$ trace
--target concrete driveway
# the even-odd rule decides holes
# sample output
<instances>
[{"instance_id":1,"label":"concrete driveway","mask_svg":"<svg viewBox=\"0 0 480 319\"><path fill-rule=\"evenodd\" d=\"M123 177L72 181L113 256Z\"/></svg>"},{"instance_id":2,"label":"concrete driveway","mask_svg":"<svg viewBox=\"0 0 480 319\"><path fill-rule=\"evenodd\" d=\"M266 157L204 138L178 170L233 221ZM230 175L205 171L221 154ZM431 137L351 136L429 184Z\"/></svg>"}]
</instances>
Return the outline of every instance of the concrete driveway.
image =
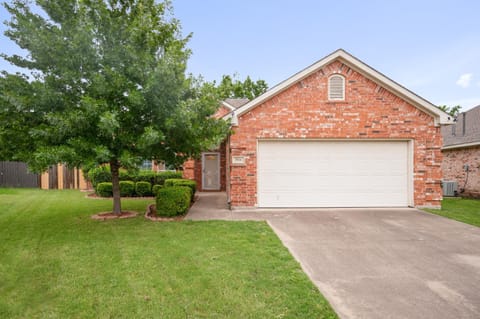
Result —
<instances>
[{"instance_id":1,"label":"concrete driveway","mask_svg":"<svg viewBox=\"0 0 480 319\"><path fill-rule=\"evenodd\" d=\"M229 211L224 206L223 193L213 193L201 196L188 215L189 219L266 220L318 288L331 304L341 318L480 318L480 228L471 226L414 209L349 209L287 210Z\"/></svg>"}]
</instances>

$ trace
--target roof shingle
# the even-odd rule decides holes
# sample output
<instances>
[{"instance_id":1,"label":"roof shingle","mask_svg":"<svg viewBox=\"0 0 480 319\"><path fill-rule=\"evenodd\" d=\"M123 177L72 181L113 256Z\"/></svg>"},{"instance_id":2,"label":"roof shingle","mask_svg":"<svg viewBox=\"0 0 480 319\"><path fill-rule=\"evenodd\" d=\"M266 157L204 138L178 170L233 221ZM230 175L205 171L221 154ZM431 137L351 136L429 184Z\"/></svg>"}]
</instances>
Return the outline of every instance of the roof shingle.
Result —
<instances>
[{"instance_id":1,"label":"roof shingle","mask_svg":"<svg viewBox=\"0 0 480 319\"><path fill-rule=\"evenodd\" d=\"M454 124L442 127L441 130L443 138L443 147L451 147L457 145L472 143L480 143L480 105L473 108L468 111L460 113L457 118L457 120Z\"/></svg>"}]
</instances>

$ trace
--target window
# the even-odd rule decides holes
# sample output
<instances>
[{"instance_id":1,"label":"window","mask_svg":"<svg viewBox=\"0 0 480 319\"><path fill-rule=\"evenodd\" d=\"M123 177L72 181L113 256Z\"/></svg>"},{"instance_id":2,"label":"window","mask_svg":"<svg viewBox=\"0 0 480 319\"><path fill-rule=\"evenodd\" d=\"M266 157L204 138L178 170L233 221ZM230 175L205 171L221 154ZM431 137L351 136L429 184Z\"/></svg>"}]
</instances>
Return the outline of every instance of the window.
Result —
<instances>
[{"instance_id":1,"label":"window","mask_svg":"<svg viewBox=\"0 0 480 319\"><path fill-rule=\"evenodd\" d=\"M343 76L339 75L333 75L329 77L328 82L328 99L331 100L345 100L345 80Z\"/></svg>"},{"instance_id":2,"label":"window","mask_svg":"<svg viewBox=\"0 0 480 319\"><path fill-rule=\"evenodd\" d=\"M152 160L144 160L142 164L140 165L139 169L142 170L152 170Z\"/></svg>"}]
</instances>

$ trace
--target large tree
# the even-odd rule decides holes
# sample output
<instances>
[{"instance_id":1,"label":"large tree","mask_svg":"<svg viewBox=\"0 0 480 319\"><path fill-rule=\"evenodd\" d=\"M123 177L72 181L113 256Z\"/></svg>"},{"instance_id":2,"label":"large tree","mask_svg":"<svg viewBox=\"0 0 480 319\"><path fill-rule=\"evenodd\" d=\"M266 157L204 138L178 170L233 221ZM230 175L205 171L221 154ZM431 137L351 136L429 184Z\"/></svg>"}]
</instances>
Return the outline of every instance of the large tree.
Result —
<instances>
[{"instance_id":1,"label":"large tree","mask_svg":"<svg viewBox=\"0 0 480 319\"><path fill-rule=\"evenodd\" d=\"M218 96L213 88L185 75L186 64L189 54L186 44L189 37L182 37L179 21L173 18L170 3L151 0L38 0L34 4L26 0L16 0L3 4L11 15L5 34L29 53L26 57L1 55L14 65L30 70L31 79L24 75L3 73L0 79L0 146L8 146L2 152L3 156L25 161L36 171L44 170L50 165L60 162L73 166L80 166L86 163L109 164L112 173L114 213L120 214L119 169L133 167L146 158L162 160L172 163L179 163L219 143L228 131L227 123L213 118Z\"/></svg>"},{"instance_id":2,"label":"large tree","mask_svg":"<svg viewBox=\"0 0 480 319\"><path fill-rule=\"evenodd\" d=\"M268 84L264 80L260 80L254 81L248 76L244 81L239 80L238 75L234 74L233 76L227 75L223 75L221 80L216 87L218 94L221 99L232 98L246 98L251 100L264 93L268 88Z\"/></svg>"}]
</instances>

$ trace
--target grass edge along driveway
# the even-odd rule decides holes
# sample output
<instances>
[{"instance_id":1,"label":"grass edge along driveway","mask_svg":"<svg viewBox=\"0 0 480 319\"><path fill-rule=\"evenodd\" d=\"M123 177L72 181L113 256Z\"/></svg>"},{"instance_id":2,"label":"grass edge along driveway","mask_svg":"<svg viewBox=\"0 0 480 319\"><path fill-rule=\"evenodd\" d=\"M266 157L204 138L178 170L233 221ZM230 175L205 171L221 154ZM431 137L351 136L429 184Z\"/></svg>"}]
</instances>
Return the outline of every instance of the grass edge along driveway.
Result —
<instances>
[{"instance_id":1,"label":"grass edge along driveway","mask_svg":"<svg viewBox=\"0 0 480 319\"><path fill-rule=\"evenodd\" d=\"M102 222L91 220L90 215L111 209L111 200L95 200L85 198L85 194L74 190L46 191L31 189L0 189L0 297L0 317L5 318L208 318L337 318L334 312L267 224L263 222L186 222L154 223L139 217L133 219ZM151 201L147 200L123 200L123 209L142 212Z\"/></svg>"},{"instance_id":2,"label":"grass edge along driveway","mask_svg":"<svg viewBox=\"0 0 480 319\"><path fill-rule=\"evenodd\" d=\"M424 210L431 213L452 219L475 226L480 227L480 200L476 199L452 198L444 198L442 201L442 209L429 209L425 208Z\"/></svg>"}]
</instances>

